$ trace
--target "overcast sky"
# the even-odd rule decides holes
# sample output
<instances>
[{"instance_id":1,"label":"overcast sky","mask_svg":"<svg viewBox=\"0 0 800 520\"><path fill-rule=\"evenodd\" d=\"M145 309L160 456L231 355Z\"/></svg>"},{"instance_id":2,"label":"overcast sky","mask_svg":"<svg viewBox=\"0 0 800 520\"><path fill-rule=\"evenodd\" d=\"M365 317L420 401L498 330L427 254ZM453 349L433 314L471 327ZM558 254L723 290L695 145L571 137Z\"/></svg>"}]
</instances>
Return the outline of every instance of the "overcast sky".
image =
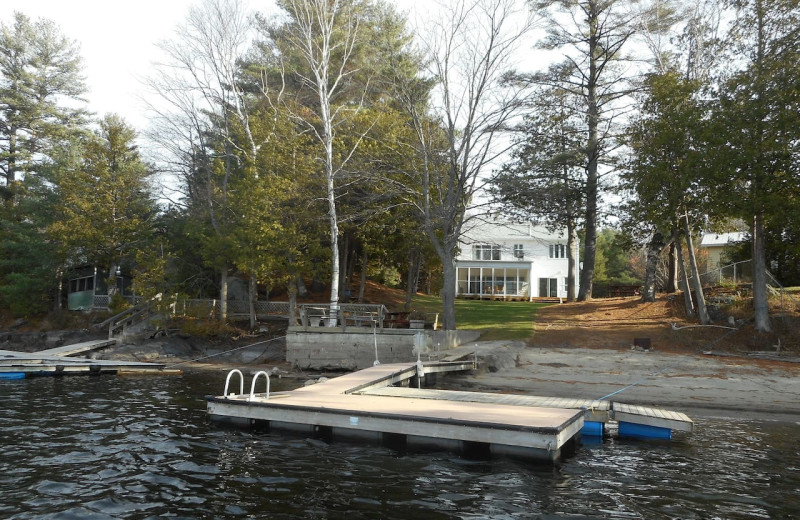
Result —
<instances>
[{"instance_id":1,"label":"overcast sky","mask_svg":"<svg viewBox=\"0 0 800 520\"><path fill-rule=\"evenodd\" d=\"M84 71L90 91L87 95L90 110L100 115L110 112L118 113L139 130L143 130L148 124L139 98L143 91L141 79L149 74L152 64L160 55L155 43L173 37L175 27L185 19L190 6L200 0L139 0L135 2L115 0L0 0L0 20L7 25L12 22L14 11L20 11L33 19L48 18L59 25L63 34L79 43L84 64ZM265 11L275 5L271 0L244 0L245 5ZM413 5L414 0L396 0L402 6Z\"/></svg>"}]
</instances>

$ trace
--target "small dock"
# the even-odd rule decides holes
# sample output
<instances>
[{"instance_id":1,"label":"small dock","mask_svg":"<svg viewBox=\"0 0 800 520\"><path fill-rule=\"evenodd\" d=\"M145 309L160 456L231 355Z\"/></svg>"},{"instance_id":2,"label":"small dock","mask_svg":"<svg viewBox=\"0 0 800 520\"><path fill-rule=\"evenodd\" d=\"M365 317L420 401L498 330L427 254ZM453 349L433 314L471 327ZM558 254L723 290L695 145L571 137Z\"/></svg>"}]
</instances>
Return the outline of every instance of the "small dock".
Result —
<instances>
[{"instance_id":1,"label":"small dock","mask_svg":"<svg viewBox=\"0 0 800 520\"><path fill-rule=\"evenodd\" d=\"M430 448L470 453L504 455L553 462L577 448L581 435L603 437L607 422L619 423L618 435L622 437L670 439L673 431L691 432L694 423L683 413L607 401L418 388L425 377L438 373L474 369L473 362L456 362L403 363L379 365L288 392L269 393L269 375L263 371L255 375L248 395L244 389L244 376L237 369L228 374L223 396L207 396L207 411L212 420L232 423L260 430L292 431L328 440L343 439L366 441L399 449ZM238 375L239 391L228 392L232 377ZM258 384L267 391L256 393Z\"/></svg>"},{"instance_id":2,"label":"small dock","mask_svg":"<svg viewBox=\"0 0 800 520\"><path fill-rule=\"evenodd\" d=\"M80 375L120 374L128 372L133 373L165 373L163 364L141 362L102 360L74 357L74 355L104 348L115 344L116 340L94 340L40 351L31 353L5 350L0 350L0 379L23 379L28 377L45 376Z\"/></svg>"},{"instance_id":3,"label":"small dock","mask_svg":"<svg viewBox=\"0 0 800 520\"><path fill-rule=\"evenodd\" d=\"M380 365L289 392L269 393L254 393L261 373L255 376L250 394L244 394L242 382L239 393L229 393L216 397L208 397L208 412L213 420L226 421L261 429L290 430L331 440L340 438L367 441L402 449L443 449L461 452L513 456L554 462L576 447L584 420L584 411L550 407L528 407L522 413L518 405L461 401L441 398L432 400L419 398L376 395L370 393L395 384L407 384L427 374L473 368L472 363L402 363Z\"/></svg>"}]
</instances>

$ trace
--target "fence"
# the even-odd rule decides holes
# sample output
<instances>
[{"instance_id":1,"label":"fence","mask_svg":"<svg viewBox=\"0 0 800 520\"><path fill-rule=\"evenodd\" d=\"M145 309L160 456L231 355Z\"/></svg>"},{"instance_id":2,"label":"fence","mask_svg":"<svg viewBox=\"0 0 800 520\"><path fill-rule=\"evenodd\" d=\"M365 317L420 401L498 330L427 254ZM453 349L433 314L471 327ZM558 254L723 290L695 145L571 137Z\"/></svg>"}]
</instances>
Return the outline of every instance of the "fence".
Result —
<instances>
[{"instance_id":1,"label":"fence","mask_svg":"<svg viewBox=\"0 0 800 520\"><path fill-rule=\"evenodd\" d=\"M699 275L703 286L721 286L730 285L736 287L753 283L753 277L752 260L747 260L736 262ZM767 289L771 296L779 299L779 308L784 311L797 309L800 305L796 299L790 293L786 291L782 284L767 269L766 273L767 281ZM688 281L690 283L692 278L690 277Z\"/></svg>"},{"instance_id":2,"label":"fence","mask_svg":"<svg viewBox=\"0 0 800 520\"><path fill-rule=\"evenodd\" d=\"M219 316L222 301L215 299L185 299L177 299L173 306L173 314L179 316L201 318L205 317L212 318ZM254 303L256 318L279 317L287 318L289 314L289 302L257 301ZM227 300L227 316L232 317L250 316L250 302L243 300Z\"/></svg>"},{"instance_id":3,"label":"fence","mask_svg":"<svg viewBox=\"0 0 800 520\"><path fill-rule=\"evenodd\" d=\"M746 260L726 265L714 270L708 271L699 276L703 285L721 285L728 284L737 285L745 283L752 283L752 260Z\"/></svg>"},{"instance_id":4,"label":"fence","mask_svg":"<svg viewBox=\"0 0 800 520\"><path fill-rule=\"evenodd\" d=\"M93 309L108 310L110 306L111 300L111 296L107 295L102 295L95 294L93 297ZM121 298L135 306L141 299L140 297L130 296L124 296Z\"/></svg>"},{"instance_id":5,"label":"fence","mask_svg":"<svg viewBox=\"0 0 800 520\"><path fill-rule=\"evenodd\" d=\"M180 298L170 305L173 315L198 318L205 317L219 317L221 301L216 299L200 299ZM255 306L256 316L260 318L271 317L288 317L289 311L288 302L256 301ZM227 314L232 317L249 316L250 312L249 302L244 300L227 300ZM108 309L112 298L107 295L93 295L93 309ZM140 297L127 296L123 299L134 305L140 302Z\"/></svg>"}]
</instances>

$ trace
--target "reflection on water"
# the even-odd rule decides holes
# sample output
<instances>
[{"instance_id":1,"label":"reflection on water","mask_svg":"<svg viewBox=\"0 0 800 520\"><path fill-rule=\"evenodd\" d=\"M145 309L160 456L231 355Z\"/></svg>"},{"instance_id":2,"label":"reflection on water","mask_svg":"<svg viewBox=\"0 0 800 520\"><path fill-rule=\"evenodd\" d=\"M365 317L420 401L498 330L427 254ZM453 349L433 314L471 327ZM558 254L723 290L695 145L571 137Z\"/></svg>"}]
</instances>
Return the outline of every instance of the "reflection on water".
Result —
<instances>
[{"instance_id":1,"label":"reflection on water","mask_svg":"<svg viewBox=\"0 0 800 520\"><path fill-rule=\"evenodd\" d=\"M446 453L401 455L386 449L246 432L208 422L203 395L221 393L224 373L160 377L72 377L0 381L0 447L0 518L262 518L537 518L577 517L628 519L679 518L683 519L800 518L800 425L752 421L698 420L695 434L667 443L610 441L581 447L576 456L556 466L536 466L513 460L468 461Z\"/></svg>"}]
</instances>

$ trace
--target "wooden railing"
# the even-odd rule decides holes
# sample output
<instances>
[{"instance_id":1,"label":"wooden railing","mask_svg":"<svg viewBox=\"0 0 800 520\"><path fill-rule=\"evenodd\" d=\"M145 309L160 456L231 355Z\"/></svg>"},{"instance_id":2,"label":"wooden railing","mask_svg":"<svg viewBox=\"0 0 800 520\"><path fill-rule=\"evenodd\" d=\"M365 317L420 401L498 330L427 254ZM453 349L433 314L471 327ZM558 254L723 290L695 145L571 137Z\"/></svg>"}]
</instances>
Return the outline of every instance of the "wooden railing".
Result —
<instances>
[{"instance_id":1,"label":"wooden railing","mask_svg":"<svg viewBox=\"0 0 800 520\"><path fill-rule=\"evenodd\" d=\"M163 295L159 294L150 300L142 302L111 317L97 325L97 328L101 328L108 327L108 338L112 340L116 334L124 333L126 328L143 322L151 318L156 314L156 307L155 303L161 300Z\"/></svg>"}]
</instances>

